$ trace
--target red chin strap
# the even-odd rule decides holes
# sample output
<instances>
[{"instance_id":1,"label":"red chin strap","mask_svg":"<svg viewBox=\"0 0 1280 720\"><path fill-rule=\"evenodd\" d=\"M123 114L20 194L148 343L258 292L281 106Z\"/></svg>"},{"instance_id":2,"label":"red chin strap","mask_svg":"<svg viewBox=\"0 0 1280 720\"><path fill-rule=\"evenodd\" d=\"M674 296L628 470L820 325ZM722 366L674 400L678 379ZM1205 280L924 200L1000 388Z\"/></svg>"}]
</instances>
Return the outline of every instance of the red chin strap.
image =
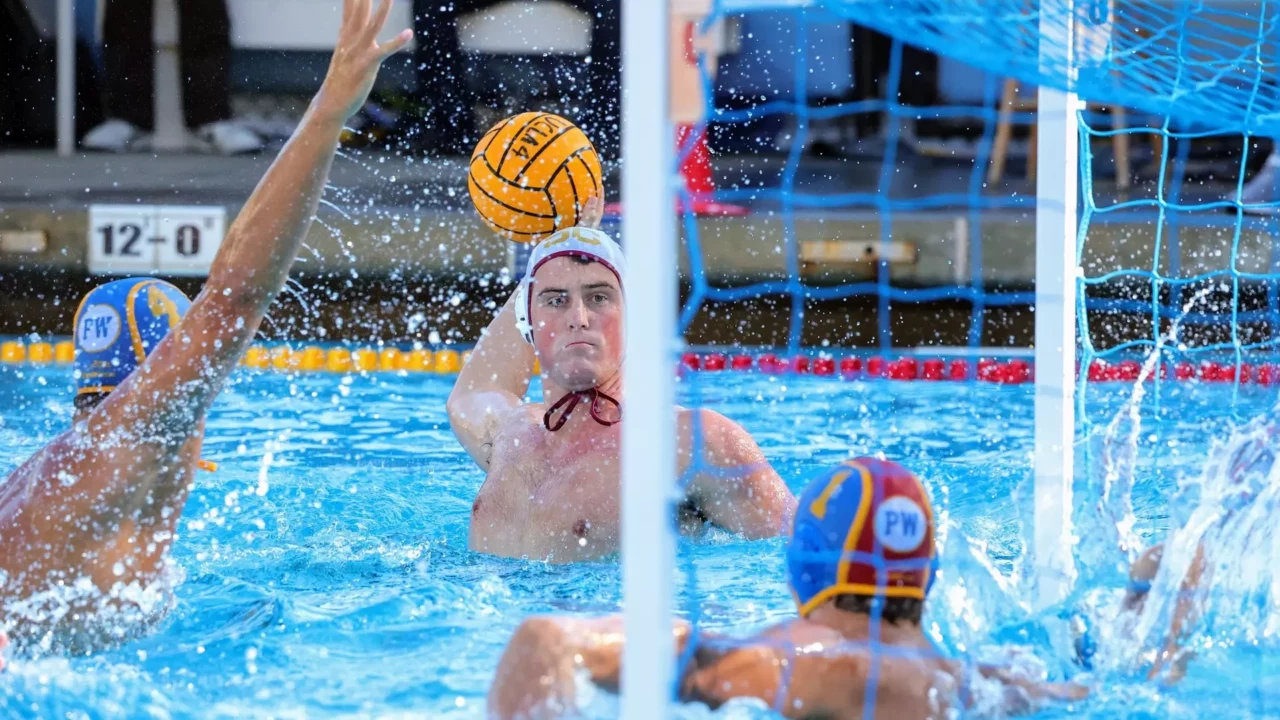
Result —
<instances>
[{"instance_id":1,"label":"red chin strap","mask_svg":"<svg viewBox=\"0 0 1280 720\"><path fill-rule=\"evenodd\" d=\"M555 432L562 428L579 402L586 400L590 401L590 414L592 419L599 424L607 427L620 423L621 413L620 403L614 398L600 391L596 387L588 390L570 392L565 395L548 409L544 416L544 426L548 431ZM602 402L610 403L617 409L617 419L607 420L601 417L601 408ZM563 412L553 425L552 416L563 407Z\"/></svg>"}]
</instances>

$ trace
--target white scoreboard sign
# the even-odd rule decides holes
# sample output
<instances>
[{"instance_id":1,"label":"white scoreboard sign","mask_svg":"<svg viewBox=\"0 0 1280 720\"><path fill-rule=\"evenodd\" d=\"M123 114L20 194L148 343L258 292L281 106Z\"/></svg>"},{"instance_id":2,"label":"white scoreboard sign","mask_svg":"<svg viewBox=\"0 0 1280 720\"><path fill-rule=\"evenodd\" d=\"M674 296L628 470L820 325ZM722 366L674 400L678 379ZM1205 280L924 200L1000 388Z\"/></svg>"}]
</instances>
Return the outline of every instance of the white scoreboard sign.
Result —
<instances>
[{"instance_id":1,"label":"white scoreboard sign","mask_svg":"<svg viewBox=\"0 0 1280 720\"><path fill-rule=\"evenodd\" d=\"M222 242L226 223L226 209L219 206L90 205L89 210L88 246L90 274L126 275L149 274L202 276L207 274Z\"/></svg>"}]
</instances>

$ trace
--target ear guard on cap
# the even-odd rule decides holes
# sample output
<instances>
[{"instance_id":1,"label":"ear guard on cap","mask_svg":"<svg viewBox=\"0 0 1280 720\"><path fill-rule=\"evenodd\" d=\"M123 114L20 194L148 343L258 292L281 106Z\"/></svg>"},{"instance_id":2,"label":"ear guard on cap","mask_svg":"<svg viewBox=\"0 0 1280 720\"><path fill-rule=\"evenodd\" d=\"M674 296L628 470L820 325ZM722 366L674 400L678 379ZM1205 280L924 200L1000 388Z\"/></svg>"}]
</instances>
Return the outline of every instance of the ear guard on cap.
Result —
<instances>
[{"instance_id":1,"label":"ear guard on cap","mask_svg":"<svg viewBox=\"0 0 1280 720\"><path fill-rule=\"evenodd\" d=\"M625 292L625 258L620 247L608 234L596 229L581 227L573 227L556 232L535 246L529 258L525 275L520 281L516 290L514 310L517 328L526 343L533 344L533 331L531 320L532 287L537 270L545 263L557 257L572 255L588 257L602 264L614 273Z\"/></svg>"}]
</instances>

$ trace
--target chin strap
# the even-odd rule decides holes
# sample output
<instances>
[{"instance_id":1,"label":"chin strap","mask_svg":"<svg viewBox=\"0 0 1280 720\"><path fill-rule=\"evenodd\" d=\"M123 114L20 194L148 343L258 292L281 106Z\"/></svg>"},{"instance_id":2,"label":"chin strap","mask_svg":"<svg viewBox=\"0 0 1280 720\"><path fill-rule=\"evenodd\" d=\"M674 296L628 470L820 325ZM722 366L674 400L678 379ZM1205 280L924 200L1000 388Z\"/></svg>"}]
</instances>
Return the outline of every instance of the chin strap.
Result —
<instances>
[{"instance_id":1,"label":"chin strap","mask_svg":"<svg viewBox=\"0 0 1280 720\"><path fill-rule=\"evenodd\" d=\"M562 428L579 402L589 400L591 418L600 425L608 427L620 423L621 413L620 403L614 398L593 387L589 390L570 392L565 395L548 409L544 416L544 427L549 431L555 432ZM617 419L607 420L601 417L602 402L611 403L617 411ZM554 414L563 407L563 412L553 425L552 419Z\"/></svg>"}]
</instances>

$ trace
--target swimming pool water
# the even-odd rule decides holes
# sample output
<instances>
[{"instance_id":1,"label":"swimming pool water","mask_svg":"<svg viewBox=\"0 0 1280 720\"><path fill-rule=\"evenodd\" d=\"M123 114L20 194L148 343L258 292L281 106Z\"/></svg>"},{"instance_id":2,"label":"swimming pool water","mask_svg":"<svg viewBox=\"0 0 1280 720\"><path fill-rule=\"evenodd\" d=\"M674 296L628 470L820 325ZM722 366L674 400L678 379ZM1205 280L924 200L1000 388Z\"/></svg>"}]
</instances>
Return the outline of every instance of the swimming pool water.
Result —
<instances>
[{"instance_id":1,"label":"swimming pool water","mask_svg":"<svg viewBox=\"0 0 1280 720\"><path fill-rule=\"evenodd\" d=\"M176 589L176 606L151 636L91 656L18 658L0 680L0 717L480 717L487 684L509 634L525 615L536 612L610 613L620 607L620 569L616 559L568 567L489 557L466 550L469 508L483 478L450 434L443 406L452 378L424 374L347 376L240 372L215 405L208 421L204 456L222 465L217 473L199 473L173 553L186 578ZM959 656L989 655L995 642L1018 642L1052 673L1078 672L1055 634L1055 616L1029 616L1019 562L1031 510L1032 389L981 384L844 382L821 378L727 374L690 376L680 386L682 403L711 406L743 424L796 492L820 469L853 455L882 452L922 475L946 524L945 570L934 589L925 623L944 649ZM1242 717L1280 714L1272 649L1265 643L1211 650L1181 686L1163 691L1124 674L1102 679L1103 690L1077 708L1049 707L1046 717L1082 714L1094 717ZM714 532L680 544L678 608L708 628L740 634L790 616L794 610L782 576L782 540L750 542ZM1226 433L1232 418L1260 414L1270 406L1275 393L1246 387L1233 406L1229 386L1168 386L1162 392L1162 415L1144 427L1142 461L1134 494L1139 533L1148 539L1163 530L1176 477L1197 471L1212 437ZM0 367L0 478L67 425L73 409L69 370ZM1121 404L1127 387L1091 388L1090 418L1104 422ZM744 701L722 709L716 717L770 717L756 704ZM589 716L615 716L616 699L588 698ZM1119 584L1120 575L1099 571L1091 582ZM710 712L690 705L680 715L701 718ZM1087 475L1082 444L1077 477Z\"/></svg>"}]
</instances>

